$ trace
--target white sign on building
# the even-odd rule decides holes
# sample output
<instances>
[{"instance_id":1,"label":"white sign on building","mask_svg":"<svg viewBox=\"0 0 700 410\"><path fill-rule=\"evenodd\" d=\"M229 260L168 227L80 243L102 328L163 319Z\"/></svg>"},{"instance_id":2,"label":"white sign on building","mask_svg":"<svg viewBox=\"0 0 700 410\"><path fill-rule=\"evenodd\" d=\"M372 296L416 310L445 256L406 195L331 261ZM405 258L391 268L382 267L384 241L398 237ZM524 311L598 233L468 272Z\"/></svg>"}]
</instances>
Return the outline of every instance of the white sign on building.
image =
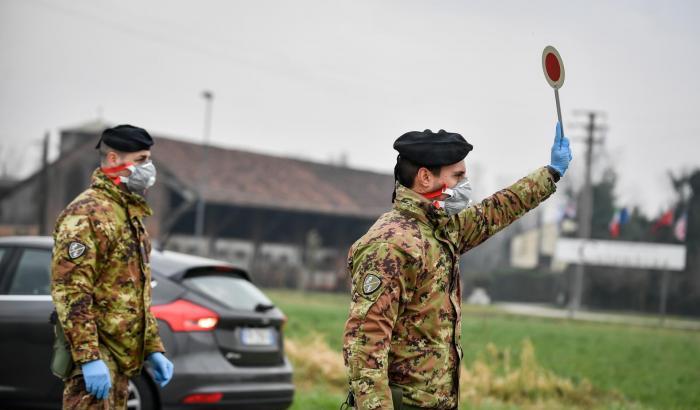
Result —
<instances>
[{"instance_id":1,"label":"white sign on building","mask_svg":"<svg viewBox=\"0 0 700 410\"><path fill-rule=\"evenodd\" d=\"M618 241L594 240L588 240L569 238L560 238L557 242L554 258L563 262L579 264L605 266L614 266L631 268L681 271L685 269L686 255L686 248L682 245Z\"/></svg>"}]
</instances>

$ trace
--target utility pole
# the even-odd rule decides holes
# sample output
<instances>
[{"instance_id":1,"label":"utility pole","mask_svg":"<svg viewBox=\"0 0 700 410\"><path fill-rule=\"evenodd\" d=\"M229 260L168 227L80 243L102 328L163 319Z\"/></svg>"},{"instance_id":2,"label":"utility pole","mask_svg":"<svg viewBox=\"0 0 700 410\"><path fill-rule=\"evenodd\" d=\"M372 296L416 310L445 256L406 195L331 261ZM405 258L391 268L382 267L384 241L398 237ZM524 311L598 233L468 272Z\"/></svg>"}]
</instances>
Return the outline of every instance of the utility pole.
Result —
<instances>
[{"instance_id":1,"label":"utility pole","mask_svg":"<svg viewBox=\"0 0 700 410\"><path fill-rule=\"evenodd\" d=\"M40 188L38 206L38 221L39 227L38 231L39 235L47 235L49 234L48 230L47 215L49 189L48 174L48 153L50 134L47 130L44 136L42 150L42 156L40 180Z\"/></svg>"},{"instance_id":2,"label":"utility pole","mask_svg":"<svg viewBox=\"0 0 700 410\"><path fill-rule=\"evenodd\" d=\"M579 198L578 213L578 235L580 239L587 240L591 238L591 226L593 211L593 201L592 178L591 178L593 158L593 149L595 144L602 143L602 139L595 139L595 132L606 128L596 124L596 119L605 114L593 111L583 111L575 110L574 115L586 115L588 118L588 123L584 125L587 131L586 144L584 185ZM576 266L574 276L570 288L569 317L573 318L576 312L580 309L581 305L585 272L585 266L581 263Z\"/></svg>"},{"instance_id":3,"label":"utility pole","mask_svg":"<svg viewBox=\"0 0 700 410\"><path fill-rule=\"evenodd\" d=\"M201 153L200 170L200 183L198 189L198 200L196 209L195 230L195 236L202 240L204 235L205 213L205 206L206 200L205 198L208 175L208 153L209 137L211 126L213 92L206 90L202 92L202 96L205 100L205 113L203 137L203 143Z\"/></svg>"}]
</instances>

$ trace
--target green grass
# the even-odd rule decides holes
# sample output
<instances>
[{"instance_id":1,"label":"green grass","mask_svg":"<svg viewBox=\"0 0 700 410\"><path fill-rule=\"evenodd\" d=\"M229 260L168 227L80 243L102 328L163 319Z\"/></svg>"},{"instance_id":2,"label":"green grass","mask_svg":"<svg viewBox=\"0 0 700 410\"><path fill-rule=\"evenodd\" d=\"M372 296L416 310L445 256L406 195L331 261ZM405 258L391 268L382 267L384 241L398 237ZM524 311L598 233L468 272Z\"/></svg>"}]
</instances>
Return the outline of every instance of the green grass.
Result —
<instances>
[{"instance_id":1,"label":"green grass","mask_svg":"<svg viewBox=\"0 0 700 410\"><path fill-rule=\"evenodd\" d=\"M308 293L280 290L265 290L266 295L287 315L288 321L285 327L285 336L296 339L301 339L307 337L311 331L323 336L330 347L338 352L342 350L342 335L349 308L350 297L345 295L313 292Z\"/></svg>"},{"instance_id":2,"label":"green grass","mask_svg":"<svg viewBox=\"0 0 700 410\"><path fill-rule=\"evenodd\" d=\"M491 342L500 347L510 347L517 353L520 341L526 336L532 341L537 353L539 362L559 375L575 380L586 378L597 387L607 390L617 390L628 398L660 409L681 408L700 408L700 336L697 332L675 331L662 329L538 319L508 316L493 316L476 318L466 314L463 319L463 345L467 363L482 353L486 343Z\"/></svg>"},{"instance_id":3,"label":"green grass","mask_svg":"<svg viewBox=\"0 0 700 410\"><path fill-rule=\"evenodd\" d=\"M293 404L289 410L329 409L338 409L341 403L345 401L345 396L331 392L325 389L312 390L314 391L304 392L296 391Z\"/></svg>"},{"instance_id":4,"label":"green grass","mask_svg":"<svg viewBox=\"0 0 700 410\"><path fill-rule=\"evenodd\" d=\"M535 318L507 315L493 308L470 308L465 305L463 316L463 330L462 341L466 365L484 355L486 345L491 342L499 348L509 348L516 358L523 340L528 338L533 342L539 363L558 375L576 381L586 378L597 388L621 393L626 399L657 409L700 409L700 332ZM286 327L286 337L300 340L314 332L321 334L332 349L340 351L342 344L342 333L349 306L349 295L266 290L267 295L287 314L289 321ZM322 388L310 392L298 391L293 408L337 408L343 397L330 394ZM479 408L512 408L495 406Z\"/></svg>"}]
</instances>

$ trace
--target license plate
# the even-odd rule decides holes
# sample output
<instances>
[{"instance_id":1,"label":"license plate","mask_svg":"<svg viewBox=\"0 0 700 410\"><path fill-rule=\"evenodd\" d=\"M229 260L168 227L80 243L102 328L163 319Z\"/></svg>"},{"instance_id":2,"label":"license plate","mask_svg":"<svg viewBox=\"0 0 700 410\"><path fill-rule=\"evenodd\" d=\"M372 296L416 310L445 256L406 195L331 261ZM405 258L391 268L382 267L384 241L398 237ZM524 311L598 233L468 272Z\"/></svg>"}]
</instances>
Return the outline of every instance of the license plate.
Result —
<instances>
[{"instance_id":1,"label":"license plate","mask_svg":"<svg viewBox=\"0 0 700 410\"><path fill-rule=\"evenodd\" d=\"M271 328L241 328L241 340L244 345L249 345L268 346L274 344L274 334Z\"/></svg>"}]
</instances>

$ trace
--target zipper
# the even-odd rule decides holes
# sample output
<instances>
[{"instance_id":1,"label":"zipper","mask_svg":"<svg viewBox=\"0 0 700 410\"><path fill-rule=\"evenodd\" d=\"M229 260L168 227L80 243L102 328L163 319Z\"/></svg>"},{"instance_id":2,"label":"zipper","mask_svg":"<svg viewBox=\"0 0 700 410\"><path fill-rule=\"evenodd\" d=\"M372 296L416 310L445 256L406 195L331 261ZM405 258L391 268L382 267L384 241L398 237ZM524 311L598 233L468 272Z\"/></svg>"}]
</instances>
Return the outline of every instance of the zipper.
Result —
<instances>
[{"instance_id":1,"label":"zipper","mask_svg":"<svg viewBox=\"0 0 700 410\"><path fill-rule=\"evenodd\" d=\"M460 279L457 276L457 268L458 259L455 254L452 243L440 236L441 230L434 230L434 237L449 250L450 258L452 263L450 275L450 283L447 296L450 302L455 318L453 326L452 345L454 351L456 362L455 374L453 378L453 388L456 393L457 403L459 403L459 383L461 367L461 359L459 353L460 348L457 343L457 322L462 320L459 314L452 298L452 294L455 289L456 281Z\"/></svg>"}]
</instances>

